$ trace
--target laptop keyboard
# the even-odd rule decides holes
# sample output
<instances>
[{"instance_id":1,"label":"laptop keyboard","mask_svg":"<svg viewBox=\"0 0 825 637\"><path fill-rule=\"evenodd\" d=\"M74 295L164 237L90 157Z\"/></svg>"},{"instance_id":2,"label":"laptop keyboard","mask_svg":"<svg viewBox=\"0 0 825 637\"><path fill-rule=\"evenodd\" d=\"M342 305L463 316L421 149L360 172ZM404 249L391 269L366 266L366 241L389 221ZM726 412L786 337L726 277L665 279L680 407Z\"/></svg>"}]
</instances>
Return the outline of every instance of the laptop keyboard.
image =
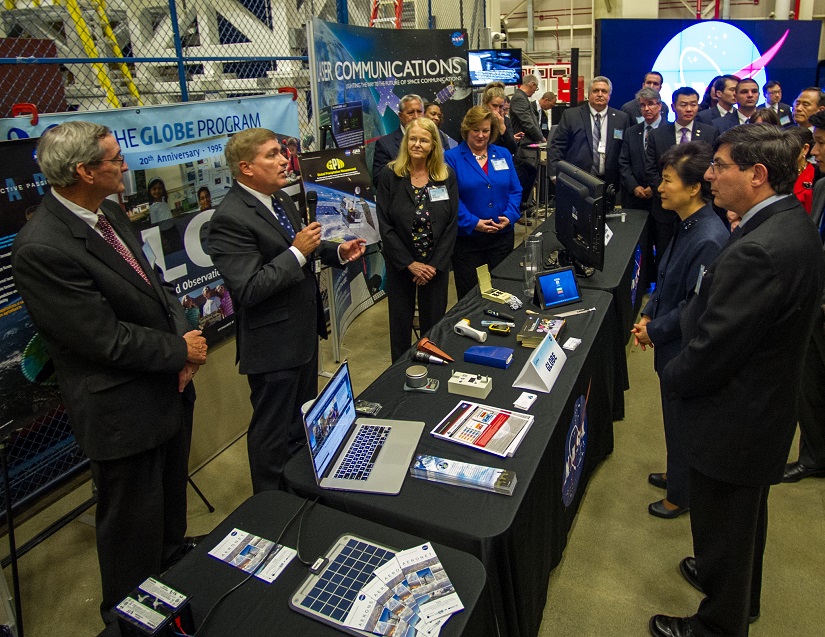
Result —
<instances>
[{"instance_id":1,"label":"laptop keyboard","mask_svg":"<svg viewBox=\"0 0 825 637\"><path fill-rule=\"evenodd\" d=\"M335 479L366 480L373 468L376 459L391 429L389 426L367 425L360 425L359 430L342 462L334 475Z\"/></svg>"}]
</instances>

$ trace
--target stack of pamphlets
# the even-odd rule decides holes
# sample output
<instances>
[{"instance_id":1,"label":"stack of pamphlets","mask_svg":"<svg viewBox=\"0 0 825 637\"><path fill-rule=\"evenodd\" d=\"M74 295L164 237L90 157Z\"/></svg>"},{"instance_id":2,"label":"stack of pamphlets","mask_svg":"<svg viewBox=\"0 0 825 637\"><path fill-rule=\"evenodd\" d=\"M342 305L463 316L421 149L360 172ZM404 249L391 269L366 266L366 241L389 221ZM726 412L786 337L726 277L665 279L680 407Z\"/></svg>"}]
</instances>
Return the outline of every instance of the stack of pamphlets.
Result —
<instances>
[{"instance_id":1,"label":"stack of pamphlets","mask_svg":"<svg viewBox=\"0 0 825 637\"><path fill-rule=\"evenodd\" d=\"M525 322L517 335L517 340L523 347L532 348L536 348L541 343L548 332L552 334L554 339L558 341L561 332L565 324L565 320L562 319L538 316L529 316Z\"/></svg>"},{"instance_id":2,"label":"stack of pamphlets","mask_svg":"<svg viewBox=\"0 0 825 637\"><path fill-rule=\"evenodd\" d=\"M296 550L281 545L235 528L215 547L209 551L209 555L227 563L248 573L254 573L256 577L270 583L276 579L296 555Z\"/></svg>"},{"instance_id":3,"label":"stack of pamphlets","mask_svg":"<svg viewBox=\"0 0 825 637\"><path fill-rule=\"evenodd\" d=\"M430 433L434 436L504 457L509 457L514 454L535 418L531 415L465 401L461 401Z\"/></svg>"},{"instance_id":4,"label":"stack of pamphlets","mask_svg":"<svg viewBox=\"0 0 825 637\"><path fill-rule=\"evenodd\" d=\"M508 470L472 464L429 455L420 454L414 457L409 471L412 476L423 479L453 485L472 488L508 495L512 495L517 480L515 472Z\"/></svg>"},{"instance_id":5,"label":"stack of pamphlets","mask_svg":"<svg viewBox=\"0 0 825 637\"><path fill-rule=\"evenodd\" d=\"M375 569L372 579L361 589L343 622L348 627L394 637L436 637L450 616L464 608L431 544L426 544L396 553L394 558Z\"/></svg>"}]
</instances>

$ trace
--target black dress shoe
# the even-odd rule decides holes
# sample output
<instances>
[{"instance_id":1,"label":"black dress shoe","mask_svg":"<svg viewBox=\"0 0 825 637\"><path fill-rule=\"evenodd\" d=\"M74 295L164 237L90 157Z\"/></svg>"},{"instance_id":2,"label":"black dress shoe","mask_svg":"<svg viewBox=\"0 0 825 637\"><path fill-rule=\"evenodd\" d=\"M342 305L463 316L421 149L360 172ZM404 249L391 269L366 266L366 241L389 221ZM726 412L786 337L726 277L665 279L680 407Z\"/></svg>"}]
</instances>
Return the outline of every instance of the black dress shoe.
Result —
<instances>
[{"instance_id":1,"label":"black dress shoe","mask_svg":"<svg viewBox=\"0 0 825 637\"><path fill-rule=\"evenodd\" d=\"M808 467L799 462L794 462L786 465L782 481L786 483L793 483L809 477L825 477L825 469L818 469Z\"/></svg>"},{"instance_id":2,"label":"black dress shoe","mask_svg":"<svg viewBox=\"0 0 825 637\"><path fill-rule=\"evenodd\" d=\"M693 557L686 557L680 562L679 567L681 573L685 580L698 591L704 594L698 579L695 558ZM760 616L760 611L754 611L749 616L749 623L751 624L758 620Z\"/></svg>"},{"instance_id":3,"label":"black dress shoe","mask_svg":"<svg viewBox=\"0 0 825 637\"><path fill-rule=\"evenodd\" d=\"M663 489L667 489L667 480L665 473L651 473L648 477L648 482L654 486Z\"/></svg>"},{"instance_id":4,"label":"black dress shoe","mask_svg":"<svg viewBox=\"0 0 825 637\"><path fill-rule=\"evenodd\" d=\"M679 567L681 573L685 580L698 591L704 593L698 579L696 568L695 557L686 557L680 562Z\"/></svg>"},{"instance_id":5,"label":"black dress shoe","mask_svg":"<svg viewBox=\"0 0 825 637\"><path fill-rule=\"evenodd\" d=\"M664 504L663 499L650 504L648 508L650 514L657 517L665 519L673 519L689 511L689 507L678 507L674 509L668 509Z\"/></svg>"},{"instance_id":6,"label":"black dress shoe","mask_svg":"<svg viewBox=\"0 0 825 637\"><path fill-rule=\"evenodd\" d=\"M686 618L668 616L664 615L655 615L650 618L649 625L650 634L654 637L692 637L694 634Z\"/></svg>"}]
</instances>

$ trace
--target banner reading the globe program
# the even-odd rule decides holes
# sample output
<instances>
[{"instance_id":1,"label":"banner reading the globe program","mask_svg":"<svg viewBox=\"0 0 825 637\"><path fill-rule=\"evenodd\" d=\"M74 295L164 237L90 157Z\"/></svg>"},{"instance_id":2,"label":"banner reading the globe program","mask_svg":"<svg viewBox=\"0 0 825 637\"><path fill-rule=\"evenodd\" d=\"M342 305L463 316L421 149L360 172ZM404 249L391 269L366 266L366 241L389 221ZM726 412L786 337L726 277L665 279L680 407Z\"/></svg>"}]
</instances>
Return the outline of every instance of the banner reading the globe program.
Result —
<instances>
[{"instance_id":1,"label":"banner reading the globe program","mask_svg":"<svg viewBox=\"0 0 825 637\"><path fill-rule=\"evenodd\" d=\"M129 170L123 174L125 189L117 198L143 242L143 250L150 263L161 270L166 281L172 286L193 329L202 329L210 346L234 334L234 306L224 282L206 250L206 227L215 209L233 183L224 155L224 146L231 135L249 128L266 128L275 132L282 145L282 152L288 152L286 141L299 135L297 105L288 93L248 98L145 107L41 115L38 124L19 118L0 120L0 139L24 139L37 137L50 127L72 120L85 120L109 127L118 142ZM8 197L0 199L6 205L18 192L11 188ZM295 184L300 176L289 173L288 179ZM39 199L25 202L32 211Z\"/></svg>"},{"instance_id":2,"label":"banner reading the globe program","mask_svg":"<svg viewBox=\"0 0 825 637\"><path fill-rule=\"evenodd\" d=\"M314 112L327 116L332 105L356 102L362 104L364 134L368 141L394 131L399 125L397 114L401 97L407 94L418 94L424 101L440 103L444 116L443 131L455 139L460 139L460 124L466 111L472 106L472 91L469 85L467 62L468 38L466 30L447 30L377 29L326 22L313 17L310 34L310 60L314 67L311 78Z\"/></svg>"}]
</instances>

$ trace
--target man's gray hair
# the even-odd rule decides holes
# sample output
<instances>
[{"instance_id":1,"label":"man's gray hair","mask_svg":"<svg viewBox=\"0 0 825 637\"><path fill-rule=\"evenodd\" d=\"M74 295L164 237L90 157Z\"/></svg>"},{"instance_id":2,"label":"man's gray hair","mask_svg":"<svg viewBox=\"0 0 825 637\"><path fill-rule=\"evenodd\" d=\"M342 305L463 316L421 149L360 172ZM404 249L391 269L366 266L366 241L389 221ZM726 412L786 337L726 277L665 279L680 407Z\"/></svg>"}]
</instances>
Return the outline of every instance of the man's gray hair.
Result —
<instances>
[{"instance_id":1,"label":"man's gray hair","mask_svg":"<svg viewBox=\"0 0 825 637\"><path fill-rule=\"evenodd\" d=\"M524 76L523 75L522 82L521 82L523 85L532 84L538 85L538 79L535 75L529 74Z\"/></svg>"},{"instance_id":2,"label":"man's gray hair","mask_svg":"<svg viewBox=\"0 0 825 637\"><path fill-rule=\"evenodd\" d=\"M37 147L37 160L41 170L51 186L66 187L74 185L78 180L76 169L78 164L93 165L100 164L104 158L104 151L100 143L102 139L111 134L110 128L87 121L75 120L66 122L47 130L41 137Z\"/></svg>"},{"instance_id":3,"label":"man's gray hair","mask_svg":"<svg viewBox=\"0 0 825 637\"><path fill-rule=\"evenodd\" d=\"M405 108L408 103L414 101L419 101L423 108L425 103L421 96L414 94L408 94L403 96L400 100L399 107L399 113L404 111Z\"/></svg>"},{"instance_id":4,"label":"man's gray hair","mask_svg":"<svg viewBox=\"0 0 825 637\"><path fill-rule=\"evenodd\" d=\"M650 87L644 87L635 94L636 100L654 100L659 103L661 103L661 97L659 91L656 90Z\"/></svg>"},{"instance_id":5,"label":"man's gray hair","mask_svg":"<svg viewBox=\"0 0 825 637\"><path fill-rule=\"evenodd\" d=\"M588 88L588 94L592 89L593 85L597 82L601 82L608 83L609 91L612 95L612 83L610 79L605 76L597 76L592 79Z\"/></svg>"}]
</instances>

